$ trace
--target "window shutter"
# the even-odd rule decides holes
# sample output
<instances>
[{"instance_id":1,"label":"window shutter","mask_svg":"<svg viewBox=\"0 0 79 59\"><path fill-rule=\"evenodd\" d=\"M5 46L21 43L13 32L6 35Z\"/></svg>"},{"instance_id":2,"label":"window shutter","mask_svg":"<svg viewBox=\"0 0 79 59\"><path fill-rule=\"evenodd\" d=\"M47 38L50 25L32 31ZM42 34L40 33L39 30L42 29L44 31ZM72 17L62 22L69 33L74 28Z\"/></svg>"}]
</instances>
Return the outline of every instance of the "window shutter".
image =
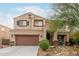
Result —
<instances>
[{"instance_id":1,"label":"window shutter","mask_svg":"<svg viewBox=\"0 0 79 59\"><path fill-rule=\"evenodd\" d=\"M19 21L17 21L17 25L19 25Z\"/></svg>"},{"instance_id":2,"label":"window shutter","mask_svg":"<svg viewBox=\"0 0 79 59\"><path fill-rule=\"evenodd\" d=\"M29 25L29 21L27 21L27 25Z\"/></svg>"}]
</instances>

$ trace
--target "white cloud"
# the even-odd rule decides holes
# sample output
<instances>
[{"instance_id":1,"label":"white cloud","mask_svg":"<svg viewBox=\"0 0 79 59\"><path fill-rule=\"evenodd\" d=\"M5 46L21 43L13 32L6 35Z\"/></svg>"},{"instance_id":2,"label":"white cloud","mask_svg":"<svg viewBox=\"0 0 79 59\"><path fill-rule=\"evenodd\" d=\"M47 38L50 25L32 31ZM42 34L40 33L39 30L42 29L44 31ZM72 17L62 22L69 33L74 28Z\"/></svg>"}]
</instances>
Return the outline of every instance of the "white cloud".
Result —
<instances>
[{"instance_id":1,"label":"white cloud","mask_svg":"<svg viewBox=\"0 0 79 59\"><path fill-rule=\"evenodd\" d=\"M13 28L13 24L12 15L8 14L0 13L0 24L1 24L10 28Z\"/></svg>"},{"instance_id":2,"label":"white cloud","mask_svg":"<svg viewBox=\"0 0 79 59\"><path fill-rule=\"evenodd\" d=\"M47 18L51 10L49 9L44 9L40 7L36 6L28 6L24 7L16 8L18 11L23 12L31 12L38 15L42 16Z\"/></svg>"}]
</instances>

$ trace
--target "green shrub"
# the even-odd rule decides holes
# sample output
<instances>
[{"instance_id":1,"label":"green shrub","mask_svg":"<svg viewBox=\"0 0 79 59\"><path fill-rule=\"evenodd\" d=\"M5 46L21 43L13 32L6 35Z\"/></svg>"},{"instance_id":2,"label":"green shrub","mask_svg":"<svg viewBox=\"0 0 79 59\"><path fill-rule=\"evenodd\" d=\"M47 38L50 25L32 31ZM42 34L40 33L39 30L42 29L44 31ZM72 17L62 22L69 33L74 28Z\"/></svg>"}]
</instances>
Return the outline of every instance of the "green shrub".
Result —
<instances>
[{"instance_id":1,"label":"green shrub","mask_svg":"<svg viewBox=\"0 0 79 59\"><path fill-rule=\"evenodd\" d=\"M70 38L74 39L78 39L79 37L79 31L75 31L77 32L73 32L70 34Z\"/></svg>"},{"instance_id":2,"label":"green shrub","mask_svg":"<svg viewBox=\"0 0 79 59\"><path fill-rule=\"evenodd\" d=\"M70 45L74 45L75 43L74 39L73 38L69 38L69 41Z\"/></svg>"},{"instance_id":3,"label":"green shrub","mask_svg":"<svg viewBox=\"0 0 79 59\"><path fill-rule=\"evenodd\" d=\"M47 50L48 49L50 45L48 40L46 39L44 39L40 41L39 44L40 48L43 50Z\"/></svg>"},{"instance_id":4,"label":"green shrub","mask_svg":"<svg viewBox=\"0 0 79 59\"><path fill-rule=\"evenodd\" d=\"M71 33L71 38L72 38L74 43L77 45L79 45L79 31Z\"/></svg>"},{"instance_id":5,"label":"green shrub","mask_svg":"<svg viewBox=\"0 0 79 59\"><path fill-rule=\"evenodd\" d=\"M75 38L77 39L74 39L75 44L78 45L79 45L79 38Z\"/></svg>"}]
</instances>

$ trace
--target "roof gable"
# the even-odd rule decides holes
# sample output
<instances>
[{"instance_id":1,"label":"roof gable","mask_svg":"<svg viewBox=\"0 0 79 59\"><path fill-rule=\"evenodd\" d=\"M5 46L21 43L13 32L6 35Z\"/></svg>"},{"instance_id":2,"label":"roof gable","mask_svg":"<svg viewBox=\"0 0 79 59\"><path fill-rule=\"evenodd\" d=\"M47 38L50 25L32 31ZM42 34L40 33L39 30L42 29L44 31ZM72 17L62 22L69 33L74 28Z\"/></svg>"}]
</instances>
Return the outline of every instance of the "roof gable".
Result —
<instances>
[{"instance_id":1,"label":"roof gable","mask_svg":"<svg viewBox=\"0 0 79 59\"><path fill-rule=\"evenodd\" d=\"M8 27L1 24L0 23L0 28L5 28L10 30L10 28L8 28Z\"/></svg>"},{"instance_id":2,"label":"roof gable","mask_svg":"<svg viewBox=\"0 0 79 59\"><path fill-rule=\"evenodd\" d=\"M39 17L45 19L45 20L47 19L43 17L30 12L23 14L19 16L13 17L16 18L27 15L34 15L35 17Z\"/></svg>"}]
</instances>

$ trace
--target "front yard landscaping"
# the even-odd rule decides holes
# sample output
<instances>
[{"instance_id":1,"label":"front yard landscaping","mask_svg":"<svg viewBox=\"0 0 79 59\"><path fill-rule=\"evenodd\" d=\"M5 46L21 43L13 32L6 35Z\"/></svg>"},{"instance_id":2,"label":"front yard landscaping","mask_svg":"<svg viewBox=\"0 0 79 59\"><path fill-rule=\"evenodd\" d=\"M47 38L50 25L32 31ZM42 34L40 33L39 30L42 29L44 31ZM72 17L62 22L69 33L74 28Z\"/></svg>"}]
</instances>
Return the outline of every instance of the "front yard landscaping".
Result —
<instances>
[{"instance_id":1,"label":"front yard landscaping","mask_svg":"<svg viewBox=\"0 0 79 59\"><path fill-rule=\"evenodd\" d=\"M48 40L43 40L39 42L39 49L38 49L38 53L37 54L38 56L79 56L79 45L77 43L79 43L78 40L74 42L75 44L74 45L73 44L71 44L71 42L70 42L71 45L66 45L64 44L64 45L59 45L57 44L57 45L52 45L52 46L50 44ZM76 43L77 42L77 43Z\"/></svg>"},{"instance_id":2,"label":"front yard landscaping","mask_svg":"<svg viewBox=\"0 0 79 59\"><path fill-rule=\"evenodd\" d=\"M45 45L44 43L43 45L41 41L42 47L39 45L40 47L38 50L38 56L79 56L79 12L78 14L79 8L78 9L79 5L79 4L75 4L71 3L73 4L56 4L52 5L52 6L56 7L51 9L54 9L55 14L54 15L56 16L50 19L52 20L48 21L48 27L49 27L48 31L50 34L50 36L54 36L53 37L51 41L57 40L59 45L59 43L62 43L60 47L60 45L54 46L55 45L49 46L50 45L45 42L44 41ZM64 36L62 36L63 34L60 34L61 38L58 37L58 35L60 32L63 33L64 32L68 34L66 35L65 33ZM42 49L48 46L49 48L45 49L47 50ZM65 39L63 38L65 35ZM47 39L49 39L48 37ZM65 41L65 43L63 42ZM64 43L64 46L63 44Z\"/></svg>"},{"instance_id":3,"label":"front yard landscaping","mask_svg":"<svg viewBox=\"0 0 79 59\"><path fill-rule=\"evenodd\" d=\"M41 56L79 56L79 47L73 46L51 46L50 48L45 51L40 48L38 50L38 54L36 55Z\"/></svg>"}]
</instances>

